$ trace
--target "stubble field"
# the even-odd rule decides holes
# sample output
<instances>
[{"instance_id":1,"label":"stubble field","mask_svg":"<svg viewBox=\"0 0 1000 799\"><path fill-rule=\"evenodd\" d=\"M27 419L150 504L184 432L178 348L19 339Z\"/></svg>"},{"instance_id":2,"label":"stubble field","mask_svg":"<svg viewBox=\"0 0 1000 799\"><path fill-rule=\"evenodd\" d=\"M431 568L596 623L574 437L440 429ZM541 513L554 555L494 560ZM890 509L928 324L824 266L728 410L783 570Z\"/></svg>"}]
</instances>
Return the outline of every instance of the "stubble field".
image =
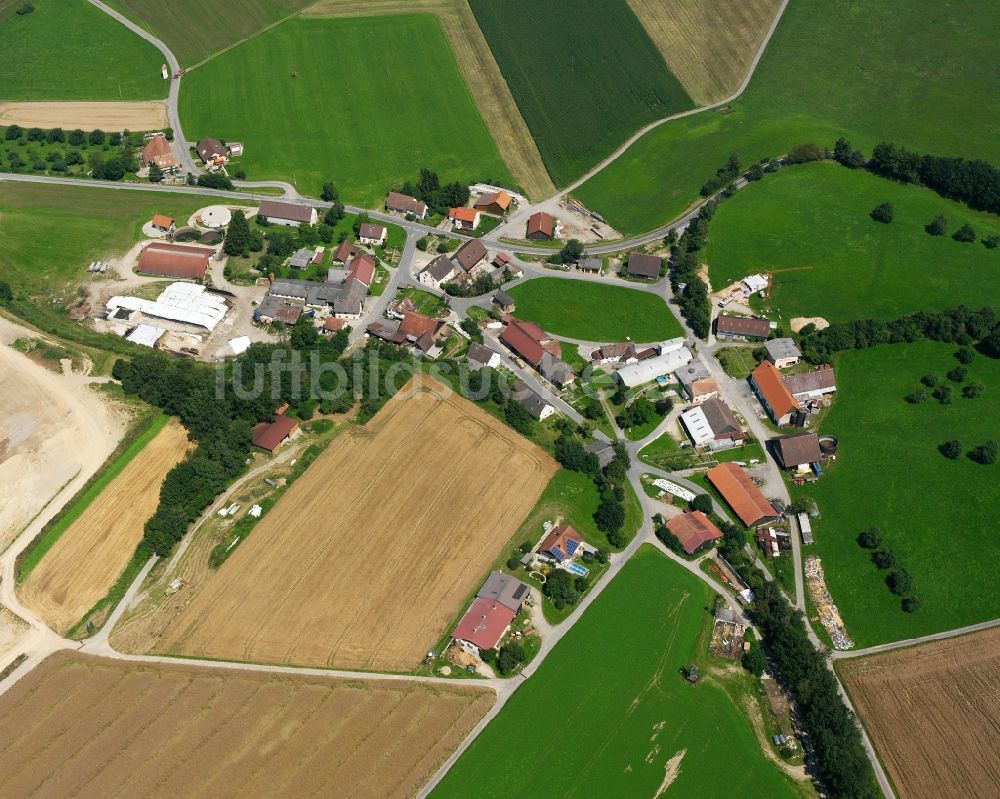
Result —
<instances>
[{"instance_id":1,"label":"stubble field","mask_svg":"<svg viewBox=\"0 0 1000 799\"><path fill-rule=\"evenodd\" d=\"M80 128L86 130L98 129L114 131L146 131L162 129L168 125L166 103L162 101L140 102L0 102L0 125L8 126L14 124L27 128L38 127L45 129L60 127L67 129Z\"/></svg>"},{"instance_id":2,"label":"stubble field","mask_svg":"<svg viewBox=\"0 0 1000 799\"><path fill-rule=\"evenodd\" d=\"M1000 795L1000 771L996 767L996 754L1000 746L1000 628L861 659L841 661L838 666L855 706L890 775L900 799L959 799Z\"/></svg>"},{"instance_id":3,"label":"stubble field","mask_svg":"<svg viewBox=\"0 0 1000 799\"><path fill-rule=\"evenodd\" d=\"M297 675L257 673L179 665L123 662L61 652L54 655L0 697L0 735L6 743L0 755L0 794L7 796L177 797L412 796L476 723L493 701L493 693L472 687L443 687L412 682L334 680Z\"/></svg>"},{"instance_id":4,"label":"stubble field","mask_svg":"<svg viewBox=\"0 0 1000 799\"><path fill-rule=\"evenodd\" d=\"M291 488L164 634L160 649L173 654L248 661L391 671L413 670L448 627L535 502L556 467L543 451L458 395L439 396L426 388L410 389L392 399L368 427L358 428L339 437Z\"/></svg>"},{"instance_id":5,"label":"stubble field","mask_svg":"<svg viewBox=\"0 0 1000 799\"><path fill-rule=\"evenodd\" d=\"M163 478L184 456L188 448L187 433L177 421L171 419L142 449L59 537L30 574L19 590L22 601L58 632L65 633L109 590L129 561L143 534L143 526L156 509Z\"/></svg>"}]
</instances>

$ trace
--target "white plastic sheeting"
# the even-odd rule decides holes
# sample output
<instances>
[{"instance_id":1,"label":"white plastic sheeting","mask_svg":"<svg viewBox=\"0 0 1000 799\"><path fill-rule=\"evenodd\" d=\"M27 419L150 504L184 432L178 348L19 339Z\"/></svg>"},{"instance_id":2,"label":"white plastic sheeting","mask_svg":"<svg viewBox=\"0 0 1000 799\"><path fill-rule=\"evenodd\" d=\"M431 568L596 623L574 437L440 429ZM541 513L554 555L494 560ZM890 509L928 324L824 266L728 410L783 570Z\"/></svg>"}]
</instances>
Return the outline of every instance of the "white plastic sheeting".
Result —
<instances>
[{"instance_id":1,"label":"white plastic sheeting","mask_svg":"<svg viewBox=\"0 0 1000 799\"><path fill-rule=\"evenodd\" d=\"M204 286L192 283L177 282L168 286L155 301L128 296L113 296L107 303L108 315L112 315L120 308L140 312L149 316L191 324L213 330L226 315L228 309L223 297L207 292Z\"/></svg>"}]
</instances>

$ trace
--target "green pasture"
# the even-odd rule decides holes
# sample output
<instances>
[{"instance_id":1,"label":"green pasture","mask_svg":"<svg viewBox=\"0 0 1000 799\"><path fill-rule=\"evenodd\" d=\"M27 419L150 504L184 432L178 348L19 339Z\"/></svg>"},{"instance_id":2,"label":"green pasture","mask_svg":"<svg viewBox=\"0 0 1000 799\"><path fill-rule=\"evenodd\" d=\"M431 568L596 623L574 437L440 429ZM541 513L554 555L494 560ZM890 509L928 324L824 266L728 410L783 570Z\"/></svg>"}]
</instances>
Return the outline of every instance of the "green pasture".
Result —
<instances>
[{"instance_id":1,"label":"green pasture","mask_svg":"<svg viewBox=\"0 0 1000 799\"><path fill-rule=\"evenodd\" d=\"M529 280L507 290L516 300L516 317L537 323L553 335L604 343L632 341L642 343L656 342L683 335L683 330L662 297L649 292L589 281L543 277Z\"/></svg>"},{"instance_id":2,"label":"green pasture","mask_svg":"<svg viewBox=\"0 0 1000 799\"><path fill-rule=\"evenodd\" d=\"M168 84L161 76L162 54L152 45L85 0L33 0L34 12L22 15L14 13L23 0L0 0L0 99L7 101L128 101L161 99L167 96Z\"/></svg>"},{"instance_id":3,"label":"green pasture","mask_svg":"<svg viewBox=\"0 0 1000 799\"><path fill-rule=\"evenodd\" d=\"M512 186L512 181L456 64L437 17L426 14L337 19L292 19L222 54L187 75L183 80L180 105L186 136L193 141L208 136L245 143L241 164L250 179L286 179L307 195L318 196L325 180L335 182L345 201L372 207L380 206L388 190L404 180L416 180L423 166L436 170L443 182L480 180Z\"/></svg>"},{"instance_id":4,"label":"green pasture","mask_svg":"<svg viewBox=\"0 0 1000 799\"><path fill-rule=\"evenodd\" d=\"M925 342L851 351L837 358L838 393L820 432L839 438L838 458L816 484L793 489L793 496L806 496L817 501L822 517L813 522L816 544L809 549L822 557L828 585L853 640L861 647L933 633L991 619L997 616L997 592L990 566L1000 553L1000 544L995 533L995 509L1000 499L1000 464L980 465L964 456L950 461L936 450L946 440L959 439L967 451L989 439L1000 439L1000 362L980 355L968 366L968 380L982 383L986 390L976 400L961 397L961 386L946 379L945 374L958 364L955 345ZM884 581L886 573L877 569L856 542L857 534L871 526L878 526L901 563L915 578L915 592L924 606L912 615L901 611L900 598L890 592ZM930 372L953 386L954 401L946 406L933 399L917 405L908 404L903 397L918 389L921 377Z\"/></svg>"},{"instance_id":5,"label":"green pasture","mask_svg":"<svg viewBox=\"0 0 1000 799\"><path fill-rule=\"evenodd\" d=\"M993 215L973 211L922 187L898 183L828 161L787 168L745 188L720 206L711 223L709 246L704 250L713 287L720 288L748 274L806 266L811 270L775 274L770 306L775 317L822 316L832 321L865 318L889 318L921 310L942 309L964 303L974 307L1000 302L1000 250L989 250L980 243L960 243L949 235L931 236L923 228L939 213L949 219L949 233L969 222L981 237L1000 234L1000 221ZM868 214L882 202L891 202L896 217L889 223L875 222Z\"/></svg>"},{"instance_id":6,"label":"green pasture","mask_svg":"<svg viewBox=\"0 0 1000 799\"><path fill-rule=\"evenodd\" d=\"M108 0L108 4L164 41L182 66L191 66L230 46L255 35L265 28L297 12L309 4L309 0L170 0L166 2L152 2L148 0Z\"/></svg>"},{"instance_id":7,"label":"green pasture","mask_svg":"<svg viewBox=\"0 0 1000 799\"><path fill-rule=\"evenodd\" d=\"M665 124L648 133L620 158L574 193L586 205L602 213L615 228L629 235L652 229L676 216L698 196L699 189L735 151L746 166L761 158L779 155L808 140L829 148L842 135L869 154L873 145L884 138L922 152L1000 160L1000 107L994 99L1000 81L1000 60L986 55L994 51L1000 22L1000 4L969 0L909 0L859 0L833 5L823 0L797 0L789 4L746 92L725 111L708 111Z\"/></svg>"},{"instance_id":8,"label":"green pasture","mask_svg":"<svg viewBox=\"0 0 1000 799\"><path fill-rule=\"evenodd\" d=\"M691 108L693 104L625 0L595 0L585 3L557 0L540 3L533 0L471 0L471 7L539 149L544 165L557 185L567 185L600 161L645 123Z\"/></svg>"},{"instance_id":9,"label":"green pasture","mask_svg":"<svg viewBox=\"0 0 1000 799\"><path fill-rule=\"evenodd\" d=\"M649 546L642 547L537 670L519 689L430 794L436 799L468 796L471 784L480 797L656 797L670 759L681 755L679 770L666 795L708 797L750 796L791 797L803 795L803 787L794 784L764 756L749 722L727 689L738 695L749 687L742 674L725 680L709 672L704 630L715 599L706 585ZM701 663L703 676L696 686L685 681L680 670L692 662Z\"/></svg>"}]
</instances>

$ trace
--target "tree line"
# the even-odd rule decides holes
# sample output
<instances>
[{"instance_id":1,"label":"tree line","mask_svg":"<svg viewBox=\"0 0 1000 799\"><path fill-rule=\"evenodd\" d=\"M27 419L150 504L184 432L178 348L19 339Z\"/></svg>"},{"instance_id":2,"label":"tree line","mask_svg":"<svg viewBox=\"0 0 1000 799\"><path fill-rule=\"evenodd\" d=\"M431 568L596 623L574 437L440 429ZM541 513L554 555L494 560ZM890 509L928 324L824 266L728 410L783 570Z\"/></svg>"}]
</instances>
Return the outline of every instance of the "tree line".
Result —
<instances>
[{"instance_id":1,"label":"tree line","mask_svg":"<svg viewBox=\"0 0 1000 799\"><path fill-rule=\"evenodd\" d=\"M435 171L424 167L420 172L416 183L407 180L397 189L400 193L410 196L415 197L425 203L432 212L447 215L451 208L463 206L468 202L470 195L468 187L458 181L442 184L438 175Z\"/></svg>"},{"instance_id":2,"label":"tree line","mask_svg":"<svg viewBox=\"0 0 1000 799\"><path fill-rule=\"evenodd\" d=\"M711 304L706 283L699 275L701 264L701 250L707 242L709 222L718 206L718 200L710 200L705 203L679 239L673 231L668 235L666 242L670 248L669 275L671 286L682 314L688 325L698 338L707 339L711 326Z\"/></svg>"}]
</instances>

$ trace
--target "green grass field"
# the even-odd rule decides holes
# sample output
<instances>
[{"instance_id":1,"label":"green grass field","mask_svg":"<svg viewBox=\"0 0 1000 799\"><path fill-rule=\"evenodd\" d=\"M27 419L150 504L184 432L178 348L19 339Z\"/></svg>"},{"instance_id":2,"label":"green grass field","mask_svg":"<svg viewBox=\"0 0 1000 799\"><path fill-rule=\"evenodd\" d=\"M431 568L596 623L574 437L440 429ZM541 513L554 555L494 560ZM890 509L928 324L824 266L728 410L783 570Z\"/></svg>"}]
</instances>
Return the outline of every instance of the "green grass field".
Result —
<instances>
[{"instance_id":1,"label":"green grass field","mask_svg":"<svg viewBox=\"0 0 1000 799\"><path fill-rule=\"evenodd\" d=\"M1000 552L995 526L995 508L1000 500L1000 464L980 465L964 457L952 462L935 449L944 440L959 439L967 450L989 439L1000 439L1000 362L980 355L968 366L968 379L982 382L987 388L978 399L963 399L956 383L954 402L946 406L932 399L920 405L909 405L902 398L916 389L922 376L933 371L941 378L959 362L952 356L957 347L936 343L889 345L846 353L838 359L838 396L820 432L840 438L838 459L816 484L793 490L793 495L814 498L823 516L814 522L816 543L811 549L823 558L828 585L854 641L862 647L958 627L997 617L997 591L991 567ZM918 612L907 615L884 583L885 572L877 570L855 537L870 526L879 526L904 567L915 576L915 593L924 603Z\"/></svg>"},{"instance_id":2,"label":"green grass field","mask_svg":"<svg viewBox=\"0 0 1000 799\"><path fill-rule=\"evenodd\" d=\"M110 460L96 478L86 486L32 544L30 548L18 559L17 583L23 582L62 535L127 465L160 431L166 424L170 417L160 411L140 422L134 438Z\"/></svg>"},{"instance_id":3,"label":"green grass field","mask_svg":"<svg viewBox=\"0 0 1000 799\"><path fill-rule=\"evenodd\" d=\"M949 219L951 233L967 221L980 236L1000 234L998 217L976 212L921 187L898 183L829 162L787 168L750 186L722 204L711 223L710 243L705 252L713 287L718 289L751 273L808 265L813 269L776 275L769 307L780 310L782 317L819 315L831 320L893 317L919 310L937 310L963 303L975 307L1000 301L1000 284L986 276L1000 274L1000 250L988 250L980 243L958 243L949 236L930 236L923 228L940 212ZM870 210L886 200L894 206L895 220L885 225L869 218Z\"/></svg>"},{"instance_id":4,"label":"green grass field","mask_svg":"<svg viewBox=\"0 0 1000 799\"><path fill-rule=\"evenodd\" d=\"M544 164L556 185L566 185L600 161L645 123L692 107L692 102L667 65L625 0L603 0L584 3L560 0L539 3L532 0L471 0L472 9L539 149Z\"/></svg>"},{"instance_id":5,"label":"green grass field","mask_svg":"<svg viewBox=\"0 0 1000 799\"><path fill-rule=\"evenodd\" d=\"M167 3L150 0L109 0L108 4L156 35L169 47L182 66L191 66L226 48L255 35L264 28L290 16L309 4L309 0L171 0Z\"/></svg>"},{"instance_id":6,"label":"green grass field","mask_svg":"<svg viewBox=\"0 0 1000 799\"><path fill-rule=\"evenodd\" d=\"M437 170L443 182L485 180L507 186L513 183L463 80L436 16L430 15L397 15L368 18L292 19L223 54L183 78L180 107L187 137L192 141L208 135L246 143L241 163L251 179L288 179L306 193L317 197L324 181L334 181L345 201L373 207L381 204L389 188L406 179L415 180L422 166Z\"/></svg>"},{"instance_id":7,"label":"green grass field","mask_svg":"<svg viewBox=\"0 0 1000 799\"><path fill-rule=\"evenodd\" d=\"M161 76L162 54L151 44L143 40L106 14L84 0L33 0L34 12L23 16L14 13L22 0L0 0L0 101L84 101L151 100L167 97L168 84Z\"/></svg>"},{"instance_id":8,"label":"green grass field","mask_svg":"<svg viewBox=\"0 0 1000 799\"><path fill-rule=\"evenodd\" d=\"M603 214L614 227L626 234L652 229L680 213L733 151L746 163L786 152L795 145L809 140L830 148L841 134L869 154L874 143L887 138L917 151L1000 161L1000 106L995 101L995 87L1000 84L1000 59L983 56L993 50L1000 21L1000 4L966 0L913 0L904 4L888 0L858 0L834 7L822 0L797 0L789 5L746 92L724 113L710 111L665 124L644 137L621 158L574 193L582 202Z\"/></svg>"},{"instance_id":9,"label":"green grass field","mask_svg":"<svg viewBox=\"0 0 1000 799\"><path fill-rule=\"evenodd\" d=\"M431 794L436 799L470 796L470 785L480 797L657 797L669 759L684 751L678 774L665 795L700 797L746 796L793 797L803 793L764 757L747 718L706 665L709 657L702 637L713 596L704 584L649 546L643 546L529 680L523 683L495 720L491 722ZM686 683L679 670L693 661L702 663L703 677L697 685Z\"/></svg>"},{"instance_id":10,"label":"green grass field","mask_svg":"<svg viewBox=\"0 0 1000 799\"><path fill-rule=\"evenodd\" d=\"M534 321L551 334L598 342L624 342L628 338L635 342L646 343L661 341L684 334L680 324L660 297L648 292L617 286L579 280L543 277L530 280L508 289L516 301L516 317Z\"/></svg>"}]
</instances>

